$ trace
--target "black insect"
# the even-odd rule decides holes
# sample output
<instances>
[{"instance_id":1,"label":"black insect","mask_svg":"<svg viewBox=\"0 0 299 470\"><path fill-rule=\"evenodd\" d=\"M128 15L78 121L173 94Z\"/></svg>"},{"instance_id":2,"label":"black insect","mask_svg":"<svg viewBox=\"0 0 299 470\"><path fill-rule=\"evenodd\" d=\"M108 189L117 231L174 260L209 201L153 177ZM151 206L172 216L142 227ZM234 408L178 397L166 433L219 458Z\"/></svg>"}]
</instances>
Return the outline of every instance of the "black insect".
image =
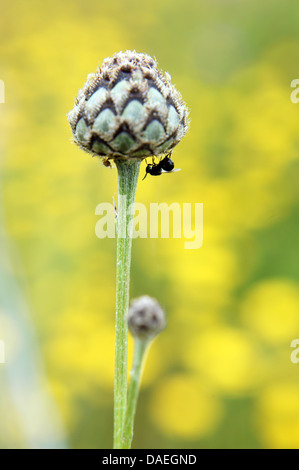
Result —
<instances>
[{"instance_id":1,"label":"black insect","mask_svg":"<svg viewBox=\"0 0 299 470\"><path fill-rule=\"evenodd\" d=\"M171 154L167 154L163 159L158 162L160 163L154 163L154 160L152 164L147 164L146 169L146 173L143 179L143 181L146 177L148 173L149 174L153 176L158 176L162 174L163 173L167 173L175 171L180 171L178 170L174 170L174 163L170 157Z\"/></svg>"}]
</instances>

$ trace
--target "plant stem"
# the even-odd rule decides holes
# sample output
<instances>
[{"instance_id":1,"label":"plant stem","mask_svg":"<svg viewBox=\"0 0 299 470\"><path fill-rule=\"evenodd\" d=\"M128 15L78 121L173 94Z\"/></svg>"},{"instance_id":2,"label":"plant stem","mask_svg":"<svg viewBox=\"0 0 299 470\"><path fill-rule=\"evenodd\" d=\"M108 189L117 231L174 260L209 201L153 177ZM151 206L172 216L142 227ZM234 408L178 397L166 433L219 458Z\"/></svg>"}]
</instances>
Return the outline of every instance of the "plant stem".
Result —
<instances>
[{"instance_id":1,"label":"plant stem","mask_svg":"<svg viewBox=\"0 0 299 470\"><path fill-rule=\"evenodd\" d=\"M115 370L114 393L114 449L121 449L121 441L127 402L127 339L128 335L127 318L126 319L129 303L130 270L131 260L132 234L132 228L129 224L133 217L135 198L140 165L140 159L129 159L127 160L116 160L116 164L118 172L118 189L119 193L118 198L117 235L117 256L116 279L116 325L115 348Z\"/></svg>"},{"instance_id":2,"label":"plant stem","mask_svg":"<svg viewBox=\"0 0 299 470\"><path fill-rule=\"evenodd\" d=\"M139 389L140 382L145 354L145 353L150 342L138 338L134 338L134 352L133 363L132 368L130 372L130 380L128 392L127 406L124 427L123 431L122 446L123 449L130 449L133 437L134 421L136 411Z\"/></svg>"}]
</instances>

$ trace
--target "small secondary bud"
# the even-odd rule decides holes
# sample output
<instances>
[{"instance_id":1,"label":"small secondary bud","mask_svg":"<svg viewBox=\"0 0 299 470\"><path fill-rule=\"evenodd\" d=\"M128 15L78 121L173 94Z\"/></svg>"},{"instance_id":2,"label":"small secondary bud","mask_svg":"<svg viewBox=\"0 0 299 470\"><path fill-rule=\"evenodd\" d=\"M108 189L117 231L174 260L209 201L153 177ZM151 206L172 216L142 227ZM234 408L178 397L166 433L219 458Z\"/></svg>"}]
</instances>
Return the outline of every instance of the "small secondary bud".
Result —
<instances>
[{"instance_id":1,"label":"small secondary bud","mask_svg":"<svg viewBox=\"0 0 299 470\"><path fill-rule=\"evenodd\" d=\"M67 116L72 129L75 143L84 150L92 154L110 159L121 158L138 158L142 159L151 156L159 156L171 151L179 142L188 130L188 110L179 93L170 81L170 75L159 70L156 61L146 54L138 53L134 51L118 52L112 57L106 58L96 72L89 75L86 83L78 95L74 107Z\"/></svg>"},{"instance_id":2,"label":"small secondary bud","mask_svg":"<svg viewBox=\"0 0 299 470\"><path fill-rule=\"evenodd\" d=\"M135 299L131 302L128 314L128 325L132 335L137 338L147 340L152 338L162 331L166 326L166 321L165 314L158 301L148 296L143 296Z\"/></svg>"}]
</instances>

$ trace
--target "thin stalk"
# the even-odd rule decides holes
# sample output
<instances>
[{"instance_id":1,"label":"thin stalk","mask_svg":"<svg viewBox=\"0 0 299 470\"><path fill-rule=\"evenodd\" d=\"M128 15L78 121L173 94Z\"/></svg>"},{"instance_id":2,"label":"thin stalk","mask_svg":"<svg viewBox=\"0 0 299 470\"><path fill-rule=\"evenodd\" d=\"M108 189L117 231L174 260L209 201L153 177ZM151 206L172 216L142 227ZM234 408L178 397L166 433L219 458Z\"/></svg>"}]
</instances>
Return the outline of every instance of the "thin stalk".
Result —
<instances>
[{"instance_id":1,"label":"thin stalk","mask_svg":"<svg viewBox=\"0 0 299 470\"><path fill-rule=\"evenodd\" d=\"M116 160L116 164L118 172L118 204L117 227L117 256L116 279L116 325L115 348L115 370L114 393L114 449L121 449L121 440L127 401L127 348L128 334L127 319L126 319L129 303L130 272L132 239L132 228L130 222L133 218L137 184L140 165L140 160L136 159L131 159L127 160Z\"/></svg>"},{"instance_id":2,"label":"thin stalk","mask_svg":"<svg viewBox=\"0 0 299 470\"><path fill-rule=\"evenodd\" d=\"M130 380L128 392L127 407L125 419L122 442L122 449L130 449L133 437L134 424L134 420L136 411L139 389L143 366L144 359L145 355L149 342L143 339L135 338L134 343L134 352L133 363L132 368L130 372Z\"/></svg>"}]
</instances>

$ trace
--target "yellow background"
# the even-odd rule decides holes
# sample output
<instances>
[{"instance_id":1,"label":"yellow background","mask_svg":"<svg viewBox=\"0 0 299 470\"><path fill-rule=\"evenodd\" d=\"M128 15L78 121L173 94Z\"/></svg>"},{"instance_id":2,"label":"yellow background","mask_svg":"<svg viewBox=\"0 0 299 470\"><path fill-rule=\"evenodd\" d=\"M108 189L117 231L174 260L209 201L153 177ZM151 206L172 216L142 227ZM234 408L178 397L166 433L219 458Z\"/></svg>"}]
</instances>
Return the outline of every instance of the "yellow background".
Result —
<instances>
[{"instance_id":1,"label":"yellow background","mask_svg":"<svg viewBox=\"0 0 299 470\"><path fill-rule=\"evenodd\" d=\"M48 432L50 417L35 424L40 413L34 393L54 397L54 406L61 421L57 426L57 441L76 448L110 448L112 439L115 273L115 240L97 240L94 229L98 219L94 210L99 202L110 202L116 194L116 169L109 170L73 145L66 114L72 107L78 90L103 59L120 50L133 49L155 56L163 70L168 71L191 111L191 130L174 152L174 161L182 172L138 182L137 200L149 206L150 202L202 202L204 206L204 244L199 250L184 250L184 240L136 239L133 248L131 296L146 294L156 297L166 309L169 324L150 350L137 411L134 446L140 448L258 448L299 447L299 364L292 364L290 342L299 337L298 204L298 106L290 101L291 81L299 77L299 4L290 0L183 0L152 0L146 3L135 0L0 1L0 78L5 84L5 103L0 105L1 199L2 255L0 262L0 337L5 343L7 364L0 364L0 447L34 446L40 435L44 435L43 445L52 445ZM20 320L26 311L25 327Z\"/></svg>"}]
</instances>

